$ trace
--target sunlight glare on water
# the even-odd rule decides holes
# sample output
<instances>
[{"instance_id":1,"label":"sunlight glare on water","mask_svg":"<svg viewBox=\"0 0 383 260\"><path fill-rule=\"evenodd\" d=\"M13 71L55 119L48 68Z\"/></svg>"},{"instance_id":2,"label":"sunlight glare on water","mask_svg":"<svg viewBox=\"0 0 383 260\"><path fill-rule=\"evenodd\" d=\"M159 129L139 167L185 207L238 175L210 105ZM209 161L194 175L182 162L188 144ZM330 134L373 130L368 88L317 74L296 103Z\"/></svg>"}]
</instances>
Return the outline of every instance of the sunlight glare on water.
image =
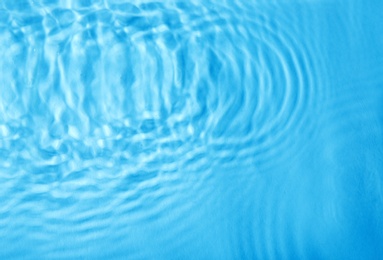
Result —
<instances>
[{"instance_id":1,"label":"sunlight glare on water","mask_svg":"<svg viewBox=\"0 0 383 260\"><path fill-rule=\"evenodd\" d=\"M0 7L0 259L374 259L383 256L383 25L381 17L382 1L300 0L167 1L79 0L2 0Z\"/></svg>"}]
</instances>

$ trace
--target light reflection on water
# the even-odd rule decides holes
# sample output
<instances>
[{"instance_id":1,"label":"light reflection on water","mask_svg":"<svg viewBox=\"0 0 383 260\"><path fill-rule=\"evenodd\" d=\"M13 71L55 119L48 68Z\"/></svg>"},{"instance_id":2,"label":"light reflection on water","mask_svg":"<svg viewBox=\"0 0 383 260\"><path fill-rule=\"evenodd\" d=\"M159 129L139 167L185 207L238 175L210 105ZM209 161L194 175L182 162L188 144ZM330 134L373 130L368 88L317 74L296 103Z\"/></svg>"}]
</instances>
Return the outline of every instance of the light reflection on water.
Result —
<instances>
[{"instance_id":1,"label":"light reflection on water","mask_svg":"<svg viewBox=\"0 0 383 260\"><path fill-rule=\"evenodd\" d=\"M383 27L377 11L383 7L378 1L366 4L337 1L167 1L163 2L106 0L102 1L6 0L0 3L0 188L0 258L74 258L185 259L378 258L383 252L383 192L382 188L383 110L383 50Z\"/></svg>"}]
</instances>

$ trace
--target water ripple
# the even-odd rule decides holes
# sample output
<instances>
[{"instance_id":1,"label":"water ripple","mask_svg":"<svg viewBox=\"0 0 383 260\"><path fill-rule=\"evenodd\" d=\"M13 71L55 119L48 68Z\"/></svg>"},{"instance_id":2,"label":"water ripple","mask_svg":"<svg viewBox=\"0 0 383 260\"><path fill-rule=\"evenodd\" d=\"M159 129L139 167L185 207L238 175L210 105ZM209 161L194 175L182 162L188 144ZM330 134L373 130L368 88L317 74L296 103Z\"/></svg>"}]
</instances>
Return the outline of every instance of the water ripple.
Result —
<instances>
[{"instance_id":1,"label":"water ripple","mask_svg":"<svg viewBox=\"0 0 383 260\"><path fill-rule=\"evenodd\" d=\"M329 87L332 74L325 61L326 50L317 39L321 31L313 32L312 22L322 21L309 4L299 0L295 4L255 1L190 2L172 1L161 2L108 0L88 1L32 0L15 1L8 0L0 2L0 157L0 180L2 184L0 212L0 244L7 248L0 256L6 257L43 256L47 258L74 258L90 256L100 258L128 256L133 259L152 258L183 258L188 255L217 259L232 258L236 259L314 257L303 241L307 236L297 221L304 222L309 214L294 218L299 209L291 203L297 201L302 205L309 203L298 194L308 195L313 181L303 173L297 176L300 161L313 159L308 154L315 151L320 159L335 153L336 148L327 148L328 154L321 153L319 141L329 136L338 136L350 122L340 119L344 113L366 124L378 118L376 108L381 98L371 105L370 96L379 91L373 78L379 78L379 61L373 64L370 74L355 76L355 81L368 82L369 93L355 86L354 93L345 93ZM333 209L327 209L334 217L325 218L329 222L341 219ZM352 138L352 131L338 139L343 143ZM359 105L352 105L356 92L362 97ZM331 183L331 177L324 177L316 183ZM329 126L325 132L320 126L324 121ZM363 117L360 111L370 111L369 116ZM307 180L307 186L299 184L301 179ZM321 202L322 197L313 192L316 199ZM374 132L377 136L381 128L376 127Z\"/></svg>"}]
</instances>

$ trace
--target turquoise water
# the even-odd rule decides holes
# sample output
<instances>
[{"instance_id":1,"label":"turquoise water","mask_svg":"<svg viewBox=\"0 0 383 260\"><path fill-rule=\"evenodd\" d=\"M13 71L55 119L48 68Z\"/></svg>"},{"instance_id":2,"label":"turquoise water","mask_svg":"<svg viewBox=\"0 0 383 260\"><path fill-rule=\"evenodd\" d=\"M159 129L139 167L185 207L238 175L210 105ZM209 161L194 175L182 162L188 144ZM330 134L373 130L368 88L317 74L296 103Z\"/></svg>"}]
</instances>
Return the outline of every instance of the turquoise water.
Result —
<instances>
[{"instance_id":1,"label":"turquoise water","mask_svg":"<svg viewBox=\"0 0 383 260\"><path fill-rule=\"evenodd\" d=\"M380 259L383 253L383 45L382 1L292 0L221 0L168 1L76 0L2 0L0 7L0 259Z\"/></svg>"}]
</instances>

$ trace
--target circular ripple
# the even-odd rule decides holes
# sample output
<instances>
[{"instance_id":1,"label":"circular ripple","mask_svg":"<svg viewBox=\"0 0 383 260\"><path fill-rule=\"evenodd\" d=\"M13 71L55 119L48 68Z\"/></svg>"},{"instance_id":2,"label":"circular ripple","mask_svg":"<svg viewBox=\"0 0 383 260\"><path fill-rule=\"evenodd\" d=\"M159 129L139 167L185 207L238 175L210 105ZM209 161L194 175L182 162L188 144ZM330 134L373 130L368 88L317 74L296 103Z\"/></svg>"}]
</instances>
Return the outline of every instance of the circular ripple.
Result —
<instances>
[{"instance_id":1,"label":"circular ripple","mask_svg":"<svg viewBox=\"0 0 383 260\"><path fill-rule=\"evenodd\" d=\"M6 138L8 151L12 139L26 138L17 149L22 151L17 155L7 157L23 162L16 171L21 174L12 185L17 186L23 181L38 188L26 194L20 192L17 204L26 196L25 210L33 212L32 201L35 196L43 201L39 212L43 212L42 219L48 220L47 233L59 228L66 242L75 234L81 234L78 239L79 244L95 244L109 228L116 234L117 242L130 232L145 233L133 228L140 225L151 231L160 231L161 226L169 227L158 246L172 248L175 237L188 233L193 233L177 241L179 247L197 241L207 226L195 224L200 230L194 233L186 223L195 223L212 209L220 209L228 219L222 220L214 214L211 219L230 227L231 207L223 204L221 196L239 206L250 209L254 202L250 198L245 206L239 197L231 198L235 188L250 180L244 178L232 187L219 187L219 174L213 174L214 167L238 166L242 169L254 169L254 174L301 154L302 142L315 137L314 124L320 98L317 63L312 60L311 43L299 41L291 17L264 15L245 3L235 2L233 8L224 5L181 3L168 4L150 2L138 4L123 3L119 1L98 1L94 6L88 1L73 1L62 7L40 0L27 5L33 14L29 20L20 19L20 6L7 1L5 7L7 11L0 22L3 29L0 37L12 45L14 56L20 56L15 64L7 63L12 72L3 81L11 83L1 95L1 112L8 115L5 122L17 121L12 127L2 127L1 132ZM250 230L245 248L261 247L260 258L276 257L271 254L281 238L278 230L270 228L275 222L280 228L286 224L271 211L282 214L285 210L285 202L279 202L274 189L259 192L258 197L268 197L264 204L267 217L262 230L257 234L269 238L264 244ZM229 234L241 236L246 227L241 226ZM246 248L241 252L233 252L234 258L244 258ZM124 247L135 248L136 244L133 237ZM13 76L26 79L25 82L11 82ZM83 255L82 248L74 248L73 255ZM249 218L238 222L254 225L254 220ZM195 212L198 203L209 205ZM112 222L115 218L127 220L120 223ZM24 131L27 125L33 129L29 132ZM237 179L236 171L230 175ZM278 17L272 21L266 17ZM249 189L245 194L251 196Z\"/></svg>"},{"instance_id":2,"label":"circular ripple","mask_svg":"<svg viewBox=\"0 0 383 260\"><path fill-rule=\"evenodd\" d=\"M225 45L225 40L220 40L213 48L218 54L217 59L212 57L208 60L216 68L221 69L212 73L210 80L219 92L216 96L218 100L216 110L210 109L210 113L214 118L208 126L210 131L208 136L209 142L218 156L221 152L222 158L218 163L224 163L241 160L248 160L259 165L277 165L279 160L285 160L301 151L294 150L296 141L315 137L313 130L314 118L309 118L319 113L317 102L321 100L322 94L319 90L320 82L314 82L314 78L318 78L318 68L314 66L313 57L308 47L309 42L299 42L293 37L299 33L288 27L289 22L288 18L279 17L278 21L269 21L261 15L252 17L246 24L250 25L246 28L241 24L231 23L229 14L228 27L222 31L229 34L227 39L237 39L235 44L230 42ZM231 158L233 150L240 151L235 158ZM228 66L220 66L223 59ZM221 12L222 17L226 14Z\"/></svg>"}]
</instances>

